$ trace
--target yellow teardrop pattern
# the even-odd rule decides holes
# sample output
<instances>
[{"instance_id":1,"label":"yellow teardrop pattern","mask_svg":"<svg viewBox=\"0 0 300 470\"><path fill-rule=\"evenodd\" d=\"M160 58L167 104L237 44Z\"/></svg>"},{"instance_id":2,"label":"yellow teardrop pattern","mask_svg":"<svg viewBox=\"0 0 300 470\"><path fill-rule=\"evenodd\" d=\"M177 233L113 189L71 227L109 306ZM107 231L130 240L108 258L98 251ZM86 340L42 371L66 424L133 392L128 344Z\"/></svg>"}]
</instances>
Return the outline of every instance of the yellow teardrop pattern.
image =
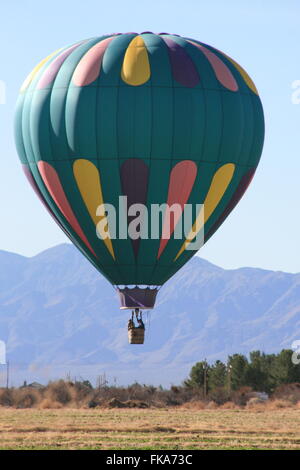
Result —
<instances>
[{"instance_id":1,"label":"yellow teardrop pattern","mask_svg":"<svg viewBox=\"0 0 300 470\"><path fill-rule=\"evenodd\" d=\"M189 234L176 256L174 260L175 262L186 248L196 236L197 234L203 227L218 205L231 181L235 170L235 165L231 163L228 163L219 168L214 175L208 192L205 199L204 203L191 230Z\"/></svg>"},{"instance_id":2,"label":"yellow teardrop pattern","mask_svg":"<svg viewBox=\"0 0 300 470\"><path fill-rule=\"evenodd\" d=\"M92 219L96 226L102 218L106 219L106 217L97 216L96 214L98 206L104 204L100 176L98 169L93 163L85 159L79 159L74 162L73 169L75 179L83 200ZM115 260L115 255L111 239L107 236L103 241L114 260ZM108 225L107 219L104 225Z\"/></svg>"},{"instance_id":3,"label":"yellow teardrop pattern","mask_svg":"<svg viewBox=\"0 0 300 470\"><path fill-rule=\"evenodd\" d=\"M144 41L141 36L136 36L130 43L127 49L125 54L121 71L121 77L124 82L128 84L133 86L137 86L141 85L145 83L149 80L151 74L149 61L147 49L145 45Z\"/></svg>"}]
</instances>

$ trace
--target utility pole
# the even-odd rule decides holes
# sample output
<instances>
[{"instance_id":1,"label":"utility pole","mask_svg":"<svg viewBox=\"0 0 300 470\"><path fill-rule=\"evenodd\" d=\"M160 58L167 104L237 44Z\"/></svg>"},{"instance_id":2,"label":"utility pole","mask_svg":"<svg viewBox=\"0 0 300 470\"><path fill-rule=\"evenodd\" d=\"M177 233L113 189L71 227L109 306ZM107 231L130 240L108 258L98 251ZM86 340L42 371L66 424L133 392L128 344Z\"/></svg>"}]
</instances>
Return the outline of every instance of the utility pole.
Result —
<instances>
[{"instance_id":1,"label":"utility pole","mask_svg":"<svg viewBox=\"0 0 300 470\"><path fill-rule=\"evenodd\" d=\"M231 380L232 376L231 378L232 372L232 366L229 362L227 365L228 379L228 397L230 397L231 393Z\"/></svg>"},{"instance_id":2,"label":"utility pole","mask_svg":"<svg viewBox=\"0 0 300 470\"><path fill-rule=\"evenodd\" d=\"M6 381L6 387L8 390L9 386L9 361L8 359L6 364L7 368Z\"/></svg>"},{"instance_id":3,"label":"utility pole","mask_svg":"<svg viewBox=\"0 0 300 470\"><path fill-rule=\"evenodd\" d=\"M203 387L204 400L206 400L207 392L207 363L205 358L203 366L204 372L204 389Z\"/></svg>"}]
</instances>

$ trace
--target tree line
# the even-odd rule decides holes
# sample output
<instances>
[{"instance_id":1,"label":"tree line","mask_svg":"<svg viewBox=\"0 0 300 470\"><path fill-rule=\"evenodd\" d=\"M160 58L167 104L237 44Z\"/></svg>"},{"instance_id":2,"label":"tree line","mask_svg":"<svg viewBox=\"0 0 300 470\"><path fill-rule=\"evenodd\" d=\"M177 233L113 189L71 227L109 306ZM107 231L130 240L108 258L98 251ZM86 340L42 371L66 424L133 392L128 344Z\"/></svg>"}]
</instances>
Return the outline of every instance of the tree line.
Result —
<instances>
[{"instance_id":1,"label":"tree line","mask_svg":"<svg viewBox=\"0 0 300 470\"><path fill-rule=\"evenodd\" d=\"M251 387L253 390L270 394L281 385L300 382L300 364L295 364L292 359L293 351L285 349L277 354L266 354L260 351L254 351L250 352L249 359L245 356L241 354L234 354L228 357L226 363L219 360L210 365L206 360L198 362L192 367L188 378L184 383L185 387L197 388L201 388L204 395L210 394L217 389L224 389L228 394L243 387Z\"/></svg>"}]
</instances>

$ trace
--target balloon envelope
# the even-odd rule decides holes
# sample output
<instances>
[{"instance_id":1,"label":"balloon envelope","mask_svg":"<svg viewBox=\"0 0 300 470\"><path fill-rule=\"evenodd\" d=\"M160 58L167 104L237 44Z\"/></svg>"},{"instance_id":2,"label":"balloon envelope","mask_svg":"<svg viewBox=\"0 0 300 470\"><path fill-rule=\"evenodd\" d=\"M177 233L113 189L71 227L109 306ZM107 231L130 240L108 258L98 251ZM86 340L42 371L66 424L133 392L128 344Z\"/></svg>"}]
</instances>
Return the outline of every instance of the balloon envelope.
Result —
<instances>
[{"instance_id":1,"label":"balloon envelope","mask_svg":"<svg viewBox=\"0 0 300 470\"><path fill-rule=\"evenodd\" d=\"M157 289L195 254L190 243L201 232L205 241L209 239L229 214L243 195L253 176L262 152L264 133L263 109L255 85L245 71L233 60L219 50L195 40L165 33L157 34L146 32L109 35L85 40L54 52L36 66L22 86L16 110L16 145L26 175L45 206L66 234L99 271L114 285L120 286L122 307L153 307ZM138 203L141 210L125 215L125 224L137 229L135 215L139 214L141 221L151 227L151 210L162 204L177 205L174 214L162 209L161 224L156 236L120 237L121 218L126 214L125 195L128 208ZM114 228L110 212L98 211L103 203L118 208ZM187 231L178 234L177 229L186 218ZM188 219L187 205L196 208Z\"/></svg>"}]
</instances>

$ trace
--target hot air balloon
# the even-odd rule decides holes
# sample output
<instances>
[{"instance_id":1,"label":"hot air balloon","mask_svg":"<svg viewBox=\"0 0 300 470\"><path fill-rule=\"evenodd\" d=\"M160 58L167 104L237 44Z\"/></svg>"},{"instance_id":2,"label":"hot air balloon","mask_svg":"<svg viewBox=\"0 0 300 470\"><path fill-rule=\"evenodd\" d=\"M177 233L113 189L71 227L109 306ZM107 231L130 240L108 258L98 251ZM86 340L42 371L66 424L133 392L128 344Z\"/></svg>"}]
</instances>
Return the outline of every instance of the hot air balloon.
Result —
<instances>
[{"instance_id":1,"label":"hot air balloon","mask_svg":"<svg viewBox=\"0 0 300 470\"><path fill-rule=\"evenodd\" d=\"M247 73L232 59L217 49L194 39L184 38L174 34L138 33L115 34L84 40L55 51L38 64L24 82L17 103L15 132L17 149L25 174L39 198L64 232L100 273L106 277L120 294L121 309L131 309L138 315L142 309L153 309L159 288L197 252L190 247L199 232L205 242L211 237L240 200L252 179L261 156L264 137L264 122L262 105L255 85ZM154 236L142 236L141 223L138 237L120 235L119 227L134 223L134 212L125 212L124 199L129 207L140 206L139 220L151 225L151 208L165 204L158 233ZM176 229L185 219L188 206L198 207L190 219L188 230L177 236ZM119 208L115 231L107 211L98 211L103 205ZM177 209L171 217L168 208L174 205Z\"/></svg>"}]
</instances>

